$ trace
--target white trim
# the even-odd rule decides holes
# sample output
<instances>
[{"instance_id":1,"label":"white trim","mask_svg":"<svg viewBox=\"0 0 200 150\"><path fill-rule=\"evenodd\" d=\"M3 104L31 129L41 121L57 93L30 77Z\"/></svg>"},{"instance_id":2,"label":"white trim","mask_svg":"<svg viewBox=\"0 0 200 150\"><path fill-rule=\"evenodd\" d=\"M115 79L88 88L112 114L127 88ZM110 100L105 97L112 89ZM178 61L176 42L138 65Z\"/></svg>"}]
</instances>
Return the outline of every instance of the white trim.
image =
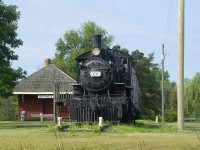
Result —
<instances>
[{"instance_id":1,"label":"white trim","mask_svg":"<svg viewBox=\"0 0 200 150\"><path fill-rule=\"evenodd\" d=\"M28 94L26 95L31 94L35 95L46 94L55 94L52 92L14 92L12 93L17 95L20 94ZM64 93L73 94L73 92L72 92L60 92L60 94L66 94Z\"/></svg>"},{"instance_id":2,"label":"white trim","mask_svg":"<svg viewBox=\"0 0 200 150\"><path fill-rule=\"evenodd\" d=\"M53 92L13 92L13 94L53 94Z\"/></svg>"}]
</instances>

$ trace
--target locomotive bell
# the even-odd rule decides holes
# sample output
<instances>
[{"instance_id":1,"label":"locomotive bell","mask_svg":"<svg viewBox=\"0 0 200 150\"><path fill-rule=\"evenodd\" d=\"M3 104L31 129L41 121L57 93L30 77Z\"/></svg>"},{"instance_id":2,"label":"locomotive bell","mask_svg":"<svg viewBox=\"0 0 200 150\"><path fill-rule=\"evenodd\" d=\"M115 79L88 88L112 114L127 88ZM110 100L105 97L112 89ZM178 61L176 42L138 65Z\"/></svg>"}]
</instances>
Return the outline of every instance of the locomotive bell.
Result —
<instances>
[{"instance_id":1,"label":"locomotive bell","mask_svg":"<svg viewBox=\"0 0 200 150\"><path fill-rule=\"evenodd\" d=\"M101 42L101 35L93 35L92 38L92 53L94 56L98 56L100 54Z\"/></svg>"}]
</instances>

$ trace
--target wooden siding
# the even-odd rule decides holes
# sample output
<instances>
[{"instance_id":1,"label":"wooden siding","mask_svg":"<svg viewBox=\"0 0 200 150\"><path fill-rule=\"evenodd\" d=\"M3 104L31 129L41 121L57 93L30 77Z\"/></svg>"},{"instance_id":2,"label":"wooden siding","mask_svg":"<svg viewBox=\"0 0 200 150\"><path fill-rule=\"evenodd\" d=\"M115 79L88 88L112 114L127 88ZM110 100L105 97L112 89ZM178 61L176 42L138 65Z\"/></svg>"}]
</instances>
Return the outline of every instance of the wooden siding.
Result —
<instances>
[{"instance_id":1,"label":"wooden siding","mask_svg":"<svg viewBox=\"0 0 200 150\"><path fill-rule=\"evenodd\" d=\"M18 119L20 122L21 118L21 113L22 111L26 111L26 120L31 120L31 119L30 115L33 114L41 114L39 113L48 114L53 114L53 100L52 98L38 99L38 95L19 95L18 98ZM61 112L61 117L63 117L63 121L67 121L70 120L69 111L68 112L68 107L62 107ZM53 121L53 118L47 118L43 120L49 120Z\"/></svg>"},{"instance_id":2,"label":"wooden siding","mask_svg":"<svg viewBox=\"0 0 200 150\"><path fill-rule=\"evenodd\" d=\"M39 113L48 114L53 114L53 99L38 99L38 95L20 95L18 101L18 120L21 120L21 113L22 111L26 111L26 120L30 120L31 118L30 119L30 114L41 114ZM52 118L51 120L53 120Z\"/></svg>"}]
</instances>

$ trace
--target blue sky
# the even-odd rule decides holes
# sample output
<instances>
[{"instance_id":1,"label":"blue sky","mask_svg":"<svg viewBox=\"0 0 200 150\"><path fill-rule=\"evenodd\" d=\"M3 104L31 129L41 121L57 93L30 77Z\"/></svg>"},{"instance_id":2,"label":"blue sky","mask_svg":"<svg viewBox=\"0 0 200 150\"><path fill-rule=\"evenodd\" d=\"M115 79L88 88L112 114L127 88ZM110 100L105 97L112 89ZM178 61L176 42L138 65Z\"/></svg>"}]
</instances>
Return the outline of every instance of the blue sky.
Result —
<instances>
[{"instance_id":1,"label":"blue sky","mask_svg":"<svg viewBox=\"0 0 200 150\"><path fill-rule=\"evenodd\" d=\"M21 15L18 25L18 37L23 40L24 45L14 50L19 57L18 61L13 62L13 67L17 68L19 66L26 70L29 75L45 66L43 66L44 59L49 58L53 58L56 51L55 43L57 42L59 38L62 38L65 32L72 29L76 30L80 28L81 24L90 20L108 31L108 34L114 35L114 40L113 45L121 45L122 48L126 48L132 51L138 49L145 54L145 56L153 52L155 53L155 58L154 63L161 63L161 58L162 44L165 44L165 51L166 55L165 60L165 69L169 72L171 81L177 81L178 51L178 0L119 0L83 0L61 0L57 1L53 0L4 0L4 4L12 4L17 5ZM200 71L199 63L200 53L200 23L199 18L200 4L200 0L185 0L185 70L184 77L192 79L196 73Z\"/></svg>"}]
</instances>

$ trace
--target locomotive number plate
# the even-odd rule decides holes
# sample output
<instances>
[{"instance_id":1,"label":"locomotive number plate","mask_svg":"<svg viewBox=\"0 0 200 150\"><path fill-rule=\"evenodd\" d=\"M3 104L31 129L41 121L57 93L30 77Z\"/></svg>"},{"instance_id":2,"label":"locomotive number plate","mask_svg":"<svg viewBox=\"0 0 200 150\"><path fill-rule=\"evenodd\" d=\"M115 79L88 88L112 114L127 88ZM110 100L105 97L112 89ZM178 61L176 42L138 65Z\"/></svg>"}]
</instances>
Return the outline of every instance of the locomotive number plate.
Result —
<instances>
[{"instance_id":1,"label":"locomotive number plate","mask_svg":"<svg viewBox=\"0 0 200 150\"><path fill-rule=\"evenodd\" d=\"M99 71L91 71L90 74L91 77L100 77L101 76L101 72Z\"/></svg>"}]
</instances>

